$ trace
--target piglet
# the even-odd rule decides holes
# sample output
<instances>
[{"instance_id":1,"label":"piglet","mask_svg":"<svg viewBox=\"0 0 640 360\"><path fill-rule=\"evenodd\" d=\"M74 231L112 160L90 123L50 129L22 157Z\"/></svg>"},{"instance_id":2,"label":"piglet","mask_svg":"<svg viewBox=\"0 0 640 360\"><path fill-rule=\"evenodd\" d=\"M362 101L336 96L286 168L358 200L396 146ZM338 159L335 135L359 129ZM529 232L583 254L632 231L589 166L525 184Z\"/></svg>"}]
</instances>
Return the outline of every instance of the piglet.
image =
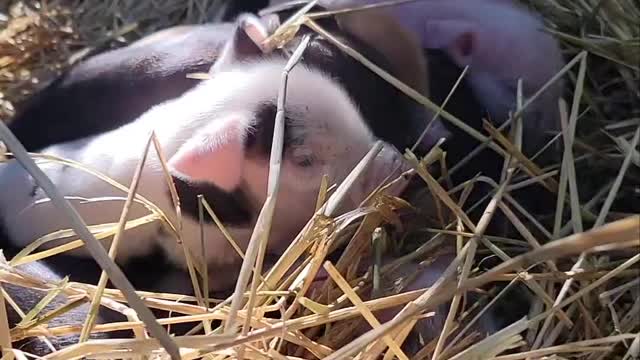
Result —
<instances>
[{"instance_id":1,"label":"piglet","mask_svg":"<svg viewBox=\"0 0 640 360\"><path fill-rule=\"evenodd\" d=\"M393 5L382 9L396 18L404 27L418 37L422 46L427 49L443 49L459 67L470 66L468 77L475 94L488 111L492 121L500 124L507 119L510 111L515 111L517 80L522 79L525 98L533 95L562 68L564 62L558 42L552 36L544 31L542 20L513 0L422 0ZM559 130L559 123L557 102L563 91L563 84L560 80L542 94L541 98L530 105L524 118L525 136L525 150L531 155L544 143L546 132ZM332 9L378 3L384 0L321 0L320 4ZM284 2L271 0L272 4Z\"/></svg>"},{"instance_id":2,"label":"piglet","mask_svg":"<svg viewBox=\"0 0 640 360\"><path fill-rule=\"evenodd\" d=\"M239 24L211 70L212 77L176 98L155 106L134 121L100 134L47 147L41 152L77 161L125 185L130 183L144 145L153 130L161 145L180 198L183 212L181 237L183 245L179 244L171 233L156 221L128 230L122 239L117 261L124 264L135 257L143 257L160 247L171 263L185 270L186 262L182 245L211 268L238 264L241 260L220 229L210 220L204 226L206 249L201 249L196 195L203 194L240 248L245 250L260 210L265 201L269 171L269 160L280 80L287 59L279 54L264 55L259 45L267 33L255 18L245 17ZM294 68L289 76L284 137L284 150L277 205L270 235L270 250L284 249L312 216L322 177L327 174L331 182L340 183L377 141L362 113L342 84L327 75L320 65L310 62L321 48L315 43L305 62ZM0 166L0 183L11 190L0 193L0 215L11 243L17 247L24 247L43 235L68 227L66 218L54 209L43 192L17 162L13 160ZM68 166L46 161L41 167L62 193L67 196L89 225L118 222L124 194L97 178ZM386 144L343 203L344 209L354 207L393 170L404 171L407 167L398 151ZM175 225L177 221L158 157L152 150L143 171L139 193L156 204ZM236 280L234 274L211 273L211 291L228 285ZM139 218L149 213L144 206L136 202L130 212L130 218ZM76 256L88 256L83 248L73 251ZM44 244L45 248L60 244L60 241ZM108 199L100 203L89 200L96 198Z\"/></svg>"},{"instance_id":3,"label":"piglet","mask_svg":"<svg viewBox=\"0 0 640 360\"><path fill-rule=\"evenodd\" d=\"M223 48L233 33L234 23L206 24L176 26L153 33L127 46L95 55L73 66L29 99L10 122L10 128L29 151L37 151L54 144L76 140L115 129L134 120L153 106L177 97L198 84L199 80L187 76L194 73L206 73L217 61ZM336 49L329 49L325 40L312 41L310 48L315 48L317 43L322 43L322 49L307 51L309 60L338 81L362 110L375 135L402 149L417 137L411 132L425 123L424 110L408 99L398 96L399 92L381 81L364 81L363 76L373 77L370 71ZM378 65L389 70L404 81L421 88L425 80L426 67L416 39L389 16L376 14L375 25L384 24L385 31L381 32L378 27L354 18L342 23L343 27L337 31L340 39L361 50ZM258 26L271 33L290 13L261 17ZM335 34L338 26L332 19L318 20ZM384 123L394 118L398 118L393 125ZM246 4L247 8L255 8L258 4Z\"/></svg>"}]
</instances>

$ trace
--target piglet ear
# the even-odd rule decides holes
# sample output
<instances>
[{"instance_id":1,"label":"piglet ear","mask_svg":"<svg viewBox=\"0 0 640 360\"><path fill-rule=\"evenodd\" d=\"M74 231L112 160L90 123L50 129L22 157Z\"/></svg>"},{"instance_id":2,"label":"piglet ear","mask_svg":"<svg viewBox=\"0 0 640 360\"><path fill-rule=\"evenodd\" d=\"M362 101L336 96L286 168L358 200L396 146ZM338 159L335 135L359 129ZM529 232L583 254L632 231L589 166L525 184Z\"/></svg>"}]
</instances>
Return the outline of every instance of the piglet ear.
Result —
<instances>
[{"instance_id":1,"label":"piglet ear","mask_svg":"<svg viewBox=\"0 0 640 360\"><path fill-rule=\"evenodd\" d=\"M200 131L197 135L187 141L168 161L169 168L175 176L188 182L203 182L215 185L223 190L230 191L234 190L240 184L245 157L244 138L244 128L241 117L230 117L215 121L214 123Z\"/></svg>"},{"instance_id":2,"label":"piglet ear","mask_svg":"<svg viewBox=\"0 0 640 360\"><path fill-rule=\"evenodd\" d=\"M422 40L424 47L432 49L445 49L455 62L460 66L470 65L476 48L477 35L471 23L459 20L429 20L425 25L425 32Z\"/></svg>"},{"instance_id":3,"label":"piglet ear","mask_svg":"<svg viewBox=\"0 0 640 360\"><path fill-rule=\"evenodd\" d=\"M234 32L231 38L227 43L216 61L210 69L210 73L213 74L224 69L231 64L248 60L263 55L262 44L268 36L268 31L266 26L261 22L259 18L249 14L243 14L238 18Z\"/></svg>"}]
</instances>

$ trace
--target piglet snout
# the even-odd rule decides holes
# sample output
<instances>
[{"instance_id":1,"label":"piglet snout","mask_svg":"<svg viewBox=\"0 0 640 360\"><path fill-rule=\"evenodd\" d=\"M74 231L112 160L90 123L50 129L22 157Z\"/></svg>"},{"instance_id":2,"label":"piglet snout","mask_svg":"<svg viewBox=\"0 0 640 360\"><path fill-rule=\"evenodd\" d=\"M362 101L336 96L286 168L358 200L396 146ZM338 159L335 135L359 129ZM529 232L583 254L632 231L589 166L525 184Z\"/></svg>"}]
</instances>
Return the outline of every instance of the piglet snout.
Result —
<instances>
[{"instance_id":1,"label":"piglet snout","mask_svg":"<svg viewBox=\"0 0 640 360\"><path fill-rule=\"evenodd\" d=\"M394 181L406 171L410 169L410 165L396 148L389 144L385 143L382 149L375 158L361 177L350 193L351 199L357 206L365 199L379 186L383 184L388 184ZM406 187L408 181L401 179L393 184L386 191L386 195L399 196Z\"/></svg>"}]
</instances>

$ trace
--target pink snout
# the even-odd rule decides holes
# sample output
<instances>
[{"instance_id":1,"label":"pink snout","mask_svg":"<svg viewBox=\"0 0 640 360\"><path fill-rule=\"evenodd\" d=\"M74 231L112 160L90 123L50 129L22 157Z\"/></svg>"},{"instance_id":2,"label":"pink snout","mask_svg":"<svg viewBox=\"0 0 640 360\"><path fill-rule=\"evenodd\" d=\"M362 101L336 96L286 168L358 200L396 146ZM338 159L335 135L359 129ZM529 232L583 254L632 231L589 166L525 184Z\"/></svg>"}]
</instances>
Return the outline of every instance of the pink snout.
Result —
<instances>
[{"instance_id":1,"label":"pink snout","mask_svg":"<svg viewBox=\"0 0 640 360\"><path fill-rule=\"evenodd\" d=\"M384 146L369 166L361 176L349 193L351 201L357 206L369 196L378 186L388 184L399 178L405 172L411 168L409 164L398 150L389 144L384 143ZM391 186L386 189L385 195L398 196L403 192L407 185L406 179L400 179Z\"/></svg>"}]
</instances>

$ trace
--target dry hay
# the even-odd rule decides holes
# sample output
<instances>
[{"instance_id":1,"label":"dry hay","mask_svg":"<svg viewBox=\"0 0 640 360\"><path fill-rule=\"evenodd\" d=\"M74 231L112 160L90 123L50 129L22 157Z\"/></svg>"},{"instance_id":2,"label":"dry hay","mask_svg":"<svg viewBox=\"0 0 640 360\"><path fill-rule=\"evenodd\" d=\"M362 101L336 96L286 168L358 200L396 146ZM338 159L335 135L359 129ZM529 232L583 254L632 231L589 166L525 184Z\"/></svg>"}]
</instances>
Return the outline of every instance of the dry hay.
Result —
<instances>
[{"instance_id":1,"label":"dry hay","mask_svg":"<svg viewBox=\"0 0 640 360\"><path fill-rule=\"evenodd\" d=\"M177 24L200 23L214 17L225 1L215 0L158 0L154 1L118 0L98 1L88 0L55 0L51 1L0 1L0 119L7 121L15 112L15 108L31 94L41 88L50 80L71 64L90 54L128 43L156 30Z\"/></svg>"},{"instance_id":2,"label":"dry hay","mask_svg":"<svg viewBox=\"0 0 640 360\"><path fill-rule=\"evenodd\" d=\"M341 359L364 350L368 356L386 351L386 358L402 355L397 346L406 335L406 327L420 311L428 311L468 290L483 288L483 299L469 312L458 312L445 327L456 328L462 317L471 318L493 299L504 296L504 284L534 284L534 305L529 316L488 339L468 347L477 340L470 333L458 337L451 345L425 344L418 357L445 359L523 359L528 358L637 359L640 348L640 292L639 273L640 219L640 154L637 147L640 134L640 25L640 5L632 0L525 1L546 17L548 29L561 40L568 59L574 59L563 75L570 80L565 102L559 106L566 131L556 139L573 147L562 155L562 162L541 170L531 166L524 172L520 161L505 162L512 171L482 205L486 213L478 224L470 223L458 206L464 186L443 189L428 172L425 165L438 162L442 154L436 149L421 162L407 154L414 166L413 174L424 180L427 197L435 200L433 221L426 222L407 202L384 196L372 197L369 204L337 218L329 217L332 205L349 186L347 181L335 190L324 187L319 197L319 212L291 245L274 270L250 280L252 263L247 261L241 276L250 281L247 287L239 286L234 297L221 302L169 294L142 294L145 306L172 311L173 317L159 320L162 325L191 321L207 331L205 336L176 336L170 340L180 345L183 358L235 358L241 351L246 358L294 358L300 356ZM52 5L47 9L19 7L10 13L10 23L0 36L0 67L4 116L39 85L34 79L60 70L74 53L137 37L170 24L204 21L203 14L217 2L190 2L77 1L72 9L90 9L72 12ZM432 261L443 243L456 243L463 274L446 279L433 291L408 293L365 301L376 277L358 270L371 252L385 246L370 244L385 234L394 236L388 247L412 251L381 270L384 275L393 267L414 259ZM120 290L105 289L100 303L128 315L129 322L94 325L93 332L135 329L136 339L92 340L54 353L50 358L70 358L92 353L104 358L121 357L126 348L129 356L164 353L156 340L147 339L142 322L131 312ZM102 291L93 286L75 283L54 285L18 272L14 266L53 253L29 250L0 268L0 281L63 293L72 298L56 315ZM509 192L528 182L529 172L558 182L558 206L537 219L515 203ZM42 327L50 318L31 311L24 326L9 329L5 320L0 325L0 345L33 336L81 333L82 326ZM368 311L394 305L408 305L401 318L381 326L354 342L347 336L357 325L347 319L370 319ZM494 209L500 209L519 232L512 239L484 234ZM518 153L517 138L488 129L512 158L523 159ZM502 259L501 264L486 270L473 261L475 252ZM319 291L308 292L309 282L322 266L330 275ZM325 258L332 248L348 241L344 255L334 264ZM258 241L253 241L245 256L249 260L263 257ZM222 328L234 330L231 319L241 326L231 335L212 329L213 320L223 320ZM152 220L163 221L163 214L149 204ZM93 234L97 237L111 236L119 231L115 228ZM260 219L269 223L269 200ZM122 185L114 184L133 198L133 193ZM394 225L392 234L385 233L386 224ZM212 215L212 209L205 204L205 211ZM558 307L547 306L550 298ZM138 226L135 219L127 225Z\"/></svg>"}]
</instances>

